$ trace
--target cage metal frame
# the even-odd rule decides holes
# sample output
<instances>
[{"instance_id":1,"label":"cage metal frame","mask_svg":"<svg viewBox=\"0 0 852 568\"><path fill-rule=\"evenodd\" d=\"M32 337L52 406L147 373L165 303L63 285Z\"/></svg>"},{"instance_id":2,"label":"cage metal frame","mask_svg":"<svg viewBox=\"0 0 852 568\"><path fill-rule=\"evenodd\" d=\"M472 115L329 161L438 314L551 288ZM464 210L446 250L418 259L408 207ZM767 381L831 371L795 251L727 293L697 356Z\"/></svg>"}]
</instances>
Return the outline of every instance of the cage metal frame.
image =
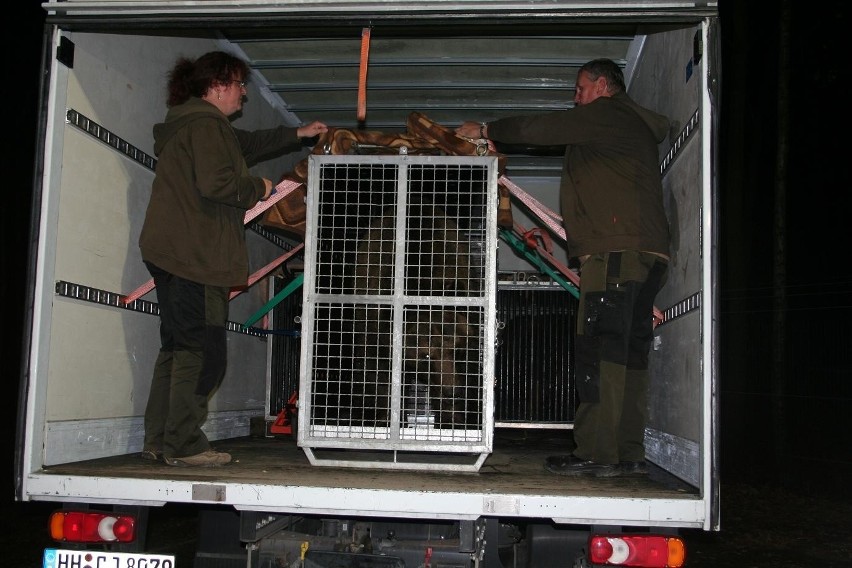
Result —
<instances>
[{"instance_id":1,"label":"cage metal frame","mask_svg":"<svg viewBox=\"0 0 852 568\"><path fill-rule=\"evenodd\" d=\"M477 471L492 451L494 423L493 391L495 377L497 264L496 253L498 236L496 227L498 166L496 157L442 156L400 155L313 155L309 158L305 250L297 441L313 465L393 469ZM480 293L471 295L407 295L399 281L404 277L406 212L411 168L474 168L485 173L480 185L483 216L480 229L481 242L474 243L481 258ZM347 427L343 433L336 427L313 422L311 402L315 376L314 360L318 310L326 310L331 306L366 306L386 306L393 309L391 412L387 429L364 426ZM316 265L320 246L319 223L326 170L375 166L395 168L396 214L394 291L390 294L359 294L350 289L319 288ZM401 405L402 314L412 308L466 310L474 310L479 318L478 327L481 411L479 424L463 430L438 428L427 422L413 424L407 421Z\"/></svg>"}]
</instances>

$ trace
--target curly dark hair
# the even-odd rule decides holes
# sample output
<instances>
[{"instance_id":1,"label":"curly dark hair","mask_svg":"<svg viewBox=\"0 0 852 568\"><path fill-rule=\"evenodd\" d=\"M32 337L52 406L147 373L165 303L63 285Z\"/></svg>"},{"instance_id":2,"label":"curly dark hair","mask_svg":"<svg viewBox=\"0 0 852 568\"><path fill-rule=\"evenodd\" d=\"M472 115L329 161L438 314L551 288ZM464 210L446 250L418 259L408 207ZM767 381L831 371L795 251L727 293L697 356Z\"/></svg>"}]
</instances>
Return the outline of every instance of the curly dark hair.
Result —
<instances>
[{"instance_id":1,"label":"curly dark hair","mask_svg":"<svg viewBox=\"0 0 852 568\"><path fill-rule=\"evenodd\" d=\"M202 97L211 86L233 80L242 81L247 77L249 70L248 64L241 59L230 54L220 51L214 51L204 54L194 61L184 57L178 59L169 74L167 106L171 107L185 102L191 97Z\"/></svg>"}]
</instances>

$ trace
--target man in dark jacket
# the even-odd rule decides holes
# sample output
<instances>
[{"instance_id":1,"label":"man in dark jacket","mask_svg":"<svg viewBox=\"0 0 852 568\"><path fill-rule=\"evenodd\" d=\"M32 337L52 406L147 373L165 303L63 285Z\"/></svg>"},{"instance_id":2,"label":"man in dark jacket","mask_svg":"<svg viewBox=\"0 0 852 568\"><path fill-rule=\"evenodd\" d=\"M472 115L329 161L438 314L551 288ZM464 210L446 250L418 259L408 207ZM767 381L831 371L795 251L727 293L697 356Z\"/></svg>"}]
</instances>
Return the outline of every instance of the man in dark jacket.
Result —
<instances>
[{"instance_id":1,"label":"man in dark jacket","mask_svg":"<svg viewBox=\"0 0 852 568\"><path fill-rule=\"evenodd\" d=\"M560 188L561 207L570 257L578 257L581 268L581 285L575 346L575 375L579 403L574 424L575 448L571 454L549 457L544 467L557 474L605 477L646 471L644 448L644 430L647 419L648 355L653 335L652 309L656 294L665 283L669 257L669 230L663 204L658 148L670 129L668 118L635 104L626 94L622 70L609 59L596 59L582 66L576 79L575 107L569 110L506 118L488 123L465 122L455 132L466 138L485 138L508 144L566 145Z\"/></svg>"}]
</instances>

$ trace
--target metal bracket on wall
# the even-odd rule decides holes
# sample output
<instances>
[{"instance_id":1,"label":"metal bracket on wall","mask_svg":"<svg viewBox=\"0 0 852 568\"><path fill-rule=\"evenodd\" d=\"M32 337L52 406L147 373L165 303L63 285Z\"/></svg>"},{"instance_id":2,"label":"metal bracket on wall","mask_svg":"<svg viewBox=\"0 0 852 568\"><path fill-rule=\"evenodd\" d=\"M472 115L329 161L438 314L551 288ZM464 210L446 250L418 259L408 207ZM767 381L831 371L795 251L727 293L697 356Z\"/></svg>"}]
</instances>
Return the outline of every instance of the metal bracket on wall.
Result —
<instances>
[{"instance_id":1,"label":"metal bracket on wall","mask_svg":"<svg viewBox=\"0 0 852 568\"><path fill-rule=\"evenodd\" d=\"M665 174L670 168L676 158L682 151L688 141L698 129L700 125L700 115L697 109L690 119L674 140L672 140L670 148L660 165L660 172L661 176L665 176Z\"/></svg>"},{"instance_id":2,"label":"metal bracket on wall","mask_svg":"<svg viewBox=\"0 0 852 568\"><path fill-rule=\"evenodd\" d=\"M659 325L664 325L687 314L700 308L701 306L701 292L697 292L692 295L684 299L677 303L670 306L663 311L663 318Z\"/></svg>"},{"instance_id":3,"label":"metal bracket on wall","mask_svg":"<svg viewBox=\"0 0 852 568\"><path fill-rule=\"evenodd\" d=\"M66 109L66 122L76 127L153 171L155 169L157 160L126 141L87 117L72 109Z\"/></svg>"},{"instance_id":4,"label":"metal bracket on wall","mask_svg":"<svg viewBox=\"0 0 852 568\"><path fill-rule=\"evenodd\" d=\"M131 311L155 315L159 315L159 307L157 303L139 299L126 304L123 300L124 295L119 293L111 292L65 281L57 281L55 287L56 294L60 296ZM226 327L228 331L259 337L265 339L268 334L252 329L246 329L239 323L228 321Z\"/></svg>"}]
</instances>

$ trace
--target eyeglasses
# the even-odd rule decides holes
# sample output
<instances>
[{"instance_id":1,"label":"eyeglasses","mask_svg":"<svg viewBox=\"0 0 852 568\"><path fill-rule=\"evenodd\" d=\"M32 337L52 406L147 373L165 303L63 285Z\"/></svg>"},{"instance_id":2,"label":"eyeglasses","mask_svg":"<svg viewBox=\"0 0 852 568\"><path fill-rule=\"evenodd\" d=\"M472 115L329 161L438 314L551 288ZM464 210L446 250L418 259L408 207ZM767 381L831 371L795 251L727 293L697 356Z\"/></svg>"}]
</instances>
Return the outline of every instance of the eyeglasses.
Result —
<instances>
[{"instance_id":1,"label":"eyeglasses","mask_svg":"<svg viewBox=\"0 0 852 568\"><path fill-rule=\"evenodd\" d=\"M237 83L240 88L246 88L247 84L247 81L235 80L231 80L228 82L233 83Z\"/></svg>"}]
</instances>

